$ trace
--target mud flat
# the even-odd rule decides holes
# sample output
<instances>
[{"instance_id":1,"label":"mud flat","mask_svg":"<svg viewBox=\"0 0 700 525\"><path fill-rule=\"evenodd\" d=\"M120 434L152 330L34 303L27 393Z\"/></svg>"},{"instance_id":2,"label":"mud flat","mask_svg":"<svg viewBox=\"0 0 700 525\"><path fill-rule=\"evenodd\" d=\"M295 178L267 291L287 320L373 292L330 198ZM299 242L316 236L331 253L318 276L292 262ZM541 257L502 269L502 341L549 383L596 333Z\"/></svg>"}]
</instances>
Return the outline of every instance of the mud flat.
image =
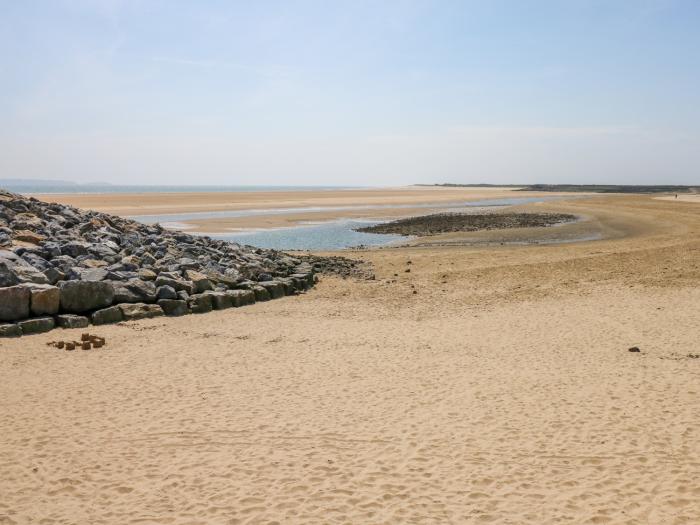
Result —
<instances>
[{"instance_id":1,"label":"mud flat","mask_svg":"<svg viewBox=\"0 0 700 525\"><path fill-rule=\"evenodd\" d=\"M536 228L547 227L568 222L572 222L577 219L575 215L558 213L498 213L478 214L443 213L406 218L361 228L356 231L368 233L391 234L398 234L406 236L425 236L456 232L468 232L517 228Z\"/></svg>"}]
</instances>

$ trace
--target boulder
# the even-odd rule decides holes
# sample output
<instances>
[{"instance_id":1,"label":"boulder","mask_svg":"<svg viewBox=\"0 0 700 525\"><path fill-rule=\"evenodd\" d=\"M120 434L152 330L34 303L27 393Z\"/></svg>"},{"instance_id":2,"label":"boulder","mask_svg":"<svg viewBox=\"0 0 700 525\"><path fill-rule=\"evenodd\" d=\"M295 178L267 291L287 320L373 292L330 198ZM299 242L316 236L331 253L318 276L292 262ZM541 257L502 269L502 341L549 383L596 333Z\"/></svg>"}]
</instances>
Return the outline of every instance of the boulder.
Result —
<instances>
[{"instance_id":1,"label":"boulder","mask_svg":"<svg viewBox=\"0 0 700 525\"><path fill-rule=\"evenodd\" d=\"M70 313L81 313L86 311L98 309L106 307L112 304L114 297L114 290L112 284L108 282L102 281L95 282L91 281L62 281L59 283L60 297L60 307L63 312Z\"/></svg>"},{"instance_id":2,"label":"boulder","mask_svg":"<svg viewBox=\"0 0 700 525\"><path fill-rule=\"evenodd\" d=\"M186 281L169 277L162 274L159 274L155 281L155 285L158 287L163 286L170 286L177 291L184 291L191 295L193 292L193 283L190 281Z\"/></svg>"},{"instance_id":3,"label":"boulder","mask_svg":"<svg viewBox=\"0 0 700 525\"><path fill-rule=\"evenodd\" d=\"M29 230L15 230L13 236L14 240L19 241L25 242L33 244L38 244L42 242L45 238L45 237Z\"/></svg>"},{"instance_id":4,"label":"boulder","mask_svg":"<svg viewBox=\"0 0 700 525\"><path fill-rule=\"evenodd\" d=\"M42 333L50 331L54 328L55 324L53 317L39 317L41 318L36 318L19 321L17 324L20 326L23 335Z\"/></svg>"},{"instance_id":5,"label":"boulder","mask_svg":"<svg viewBox=\"0 0 700 525\"><path fill-rule=\"evenodd\" d=\"M77 241L70 241L65 243L61 247L61 252L63 255L67 255L74 258L83 255L87 255L90 244L85 242Z\"/></svg>"},{"instance_id":6,"label":"boulder","mask_svg":"<svg viewBox=\"0 0 700 525\"><path fill-rule=\"evenodd\" d=\"M66 328L84 328L89 325L89 321L87 317L77 315L73 314L62 314L56 316L56 323L59 327Z\"/></svg>"},{"instance_id":7,"label":"boulder","mask_svg":"<svg viewBox=\"0 0 700 525\"><path fill-rule=\"evenodd\" d=\"M239 307L255 303L256 299L255 292L251 290L230 290L225 293L231 298L233 307ZM262 288L261 288L266 294L268 292Z\"/></svg>"},{"instance_id":8,"label":"boulder","mask_svg":"<svg viewBox=\"0 0 700 525\"><path fill-rule=\"evenodd\" d=\"M48 267L43 273L47 280L49 284L55 285L59 280L64 280L66 276L65 273L54 267Z\"/></svg>"},{"instance_id":9,"label":"boulder","mask_svg":"<svg viewBox=\"0 0 700 525\"><path fill-rule=\"evenodd\" d=\"M22 335L22 331L21 327L17 324L11 323L0 323L0 337L18 337Z\"/></svg>"},{"instance_id":10,"label":"boulder","mask_svg":"<svg viewBox=\"0 0 700 525\"><path fill-rule=\"evenodd\" d=\"M94 267L92 268L87 268L80 271L80 279L84 281L101 281L106 279L109 273L108 271L103 268L99 267Z\"/></svg>"},{"instance_id":11,"label":"boulder","mask_svg":"<svg viewBox=\"0 0 700 525\"><path fill-rule=\"evenodd\" d=\"M188 269L183 272L185 279L193 283L194 293L202 293L208 290L213 290L213 286L210 280L203 274L194 270Z\"/></svg>"},{"instance_id":12,"label":"boulder","mask_svg":"<svg viewBox=\"0 0 700 525\"><path fill-rule=\"evenodd\" d=\"M257 286L253 286L251 291L254 293L255 300L261 302L265 301L269 301L271 298L269 291L265 287L255 285Z\"/></svg>"},{"instance_id":13,"label":"boulder","mask_svg":"<svg viewBox=\"0 0 700 525\"><path fill-rule=\"evenodd\" d=\"M211 295L201 294L196 294L192 295L188 298L188 305L192 313L206 313L212 311L213 307Z\"/></svg>"},{"instance_id":14,"label":"boulder","mask_svg":"<svg viewBox=\"0 0 700 525\"><path fill-rule=\"evenodd\" d=\"M187 301L183 300L171 299L160 299L156 302L162 309L166 316L179 316L187 314L188 310Z\"/></svg>"},{"instance_id":15,"label":"boulder","mask_svg":"<svg viewBox=\"0 0 700 525\"><path fill-rule=\"evenodd\" d=\"M124 320L135 320L155 317L164 315L164 312L160 305L155 304L135 303L131 303L127 304L122 304L118 305L122 313Z\"/></svg>"},{"instance_id":16,"label":"boulder","mask_svg":"<svg viewBox=\"0 0 700 525\"><path fill-rule=\"evenodd\" d=\"M154 281L157 277L157 275L153 270L143 268L138 271L138 278L144 281Z\"/></svg>"},{"instance_id":17,"label":"boulder","mask_svg":"<svg viewBox=\"0 0 700 525\"><path fill-rule=\"evenodd\" d=\"M153 303L156 299L156 287L154 283L149 281L142 281L139 279L131 279L126 282L112 281L112 285L114 289L114 297L113 301L116 303Z\"/></svg>"},{"instance_id":18,"label":"boulder","mask_svg":"<svg viewBox=\"0 0 700 525\"><path fill-rule=\"evenodd\" d=\"M14 265L8 261L0 259L0 287L4 287L13 286L20 283L20 280L16 273L13 270Z\"/></svg>"},{"instance_id":19,"label":"boulder","mask_svg":"<svg viewBox=\"0 0 700 525\"><path fill-rule=\"evenodd\" d=\"M205 294L211 296L213 309L220 310L229 308L233 307L233 302L231 297L227 293L220 291L215 291L213 292L209 291Z\"/></svg>"},{"instance_id":20,"label":"boulder","mask_svg":"<svg viewBox=\"0 0 700 525\"><path fill-rule=\"evenodd\" d=\"M270 299L275 299L283 297L285 294L285 289L284 285L280 282L276 281L268 281L266 282L260 282L259 285L266 289L270 295Z\"/></svg>"},{"instance_id":21,"label":"boulder","mask_svg":"<svg viewBox=\"0 0 700 525\"><path fill-rule=\"evenodd\" d=\"M0 288L0 321L12 321L27 318L30 312L30 306L31 292L26 286L19 285L8 287Z\"/></svg>"},{"instance_id":22,"label":"boulder","mask_svg":"<svg viewBox=\"0 0 700 525\"><path fill-rule=\"evenodd\" d=\"M117 306L112 306L107 308L106 308L93 312L91 316L91 320L94 325L98 325L107 324L117 323L123 320L123 315L121 309Z\"/></svg>"},{"instance_id":23,"label":"boulder","mask_svg":"<svg viewBox=\"0 0 700 525\"><path fill-rule=\"evenodd\" d=\"M176 290L173 287L165 285L157 288L156 293L158 299L170 299L174 300L179 298Z\"/></svg>"},{"instance_id":24,"label":"boulder","mask_svg":"<svg viewBox=\"0 0 700 525\"><path fill-rule=\"evenodd\" d=\"M31 294L30 301L30 309L32 314L37 316L49 314L50 315L56 314L59 310L60 302L60 290L55 286L44 284L23 284L23 286L29 289Z\"/></svg>"}]
</instances>

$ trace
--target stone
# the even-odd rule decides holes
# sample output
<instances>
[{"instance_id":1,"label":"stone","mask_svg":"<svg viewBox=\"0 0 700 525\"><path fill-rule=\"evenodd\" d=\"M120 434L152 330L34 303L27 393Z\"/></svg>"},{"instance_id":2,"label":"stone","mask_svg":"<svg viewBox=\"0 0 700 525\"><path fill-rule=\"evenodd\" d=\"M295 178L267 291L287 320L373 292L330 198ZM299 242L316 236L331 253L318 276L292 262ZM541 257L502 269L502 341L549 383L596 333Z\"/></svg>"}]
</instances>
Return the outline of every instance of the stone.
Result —
<instances>
[{"instance_id":1,"label":"stone","mask_svg":"<svg viewBox=\"0 0 700 525\"><path fill-rule=\"evenodd\" d=\"M232 299L232 303L234 307L239 307L255 303L256 299L255 292L251 290L230 290L225 293ZM261 290L266 293L268 292L265 289L261 287Z\"/></svg>"},{"instance_id":2,"label":"stone","mask_svg":"<svg viewBox=\"0 0 700 525\"><path fill-rule=\"evenodd\" d=\"M640 352L640 349L637 347L630 347L628 350L629 352L638 353Z\"/></svg>"},{"instance_id":3,"label":"stone","mask_svg":"<svg viewBox=\"0 0 700 525\"><path fill-rule=\"evenodd\" d=\"M23 336L24 335L42 333L50 331L54 328L55 324L53 317L39 317L41 318L36 318L19 321L18 324L21 327Z\"/></svg>"},{"instance_id":4,"label":"stone","mask_svg":"<svg viewBox=\"0 0 700 525\"><path fill-rule=\"evenodd\" d=\"M13 270L13 265L7 261L0 259L0 287L4 287L13 286L20 283L20 280L16 273Z\"/></svg>"},{"instance_id":5,"label":"stone","mask_svg":"<svg viewBox=\"0 0 700 525\"><path fill-rule=\"evenodd\" d=\"M89 324L89 319L86 317L73 314L62 314L56 316L56 323L59 327L66 328L86 328Z\"/></svg>"},{"instance_id":6,"label":"stone","mask_svg":"<svg viewBox=\"0 0 700 525\"><path fill-rule=\"evenodd\" d=\"M213 307L211 295L201 294L196 294L192 295L188 298L188 305L192 313L206 313L212 311Z\"/></svg>"},{"instance_id":7,"label":"stone","mask_svg":"<svg viewBox=\"0 0 700 525\"><path fill-rule=\"evenodd\" d=\"M8 287L0 288L0 321L12 321L27 318L30 312L30 307L31 291L25 286L19 285Z\"/></svg>"},{"instance_id":8,"label":"stone","mask_svg":"<svg viewBox=\"0 0 700 525\"><path fill-rule=\"evenodd\" d=\"M95 325L99 325L117 323L123 320L122 310L117 306L113 306L96 311L91 314L91 322Z\"/></svg>"},{"instance_id":9,"label":"stone","mask_svg":"<svg viewBox=\"0 0 700 525\"><path fill-rule=\"evenodd\" d=\"M61 271L54 267L50 267L43 272L49 284L55 285L58 281L65 279L66 275Z\"/></svg>"},{"instance_id":10,"label":"stone","mask_svg":"<svg viewBox=\"0 0 700 525\"><path fill-rule=\"evenodd\" d=\"M160 305L155 304L135 303L130 303L126 304L122 304L118 305L122 313L124 320L135 320L155 317L164 315L164 312Z\"/></svg>"},{"instance_id":11,"label":"stone","mask_svg":"<svg viewBox=\"0 0 700 525\"><path fill-rule=\"evenodd\" d=\"M251 291L254 293L255 300L260 302L265 301L269 301L271 298L270 294L266 288L262 286L253 286Z\"/></svg>"},{"instance_id":12,"label":"stone","mask_svg":"<svg viewBox=\"0 0 700 525\"><path fill-rule=\"evenodd\" d=\"M179 316L187 314L188 310L187 301L183 300L173 299L160 299L156 302L162 309L166 316Z\"/></svg>"},{"instance_id":13,"label":"stone","mask_svg":"<svg viewBox=\"0 0 700 525\"><path fill-rule=\"evenodd\" d=\"M114 289L114 297L113 301L116 303L141 303L139 302L152 303L156 301L156 287L154 283L149 281L142 281L139 279L131 279L126 282L114 281L111 282Z\"/></svg>"},{"instance_id":14,"label":"stone","mask_svg":"<svg viewBox=\"0 0 700 525\"><path fill-rule=\"evenodd\" d=\"M184 291L191 295L193 292L193 283L189 281L186 281L179 279L172 278L159 274L155 281L155 285L158 287L163 286L170 286L177 291Z\"/></svg>"},{"instance_id":15,"label":"stone","mask_svg":"<svg viewBox=\"0 0 700 525\"><path fill-rule=\"evenodd\" d=\"M176 290L170 286L166 285L164 286L158 287L156 291L156 295L158 299L170 299L174 300L179 298Z\"/></svg>"},{"instance_id":16,"label":"stone","mask_svg":"<svg viewBox=\"0 0 700 525\"><path fill-rule=\"evenodd\" d=\"M95 282L91 281L62 281L59 283L60 297L60 308L62 312L69 313L80 313L106 307L112 304L114 297L114 290L112 284L108 282L102 281Z\"/></svg>"},{"instance_id":17,"label":"stone","mask_svg":"<svg viewBox=\"0 0 700 525\"><path fill-rule=\"evenodd\" d=\"M25 242L33 244L38 244L42 242L45 238L45 237L29 230L15 230L13 236L14 240L19 241Z\"/></svg>"},{"instance_id":18,"label":"stone","mask_svg":"<svg viewBox=\"0 0 700 525\"><path fill-rule=\"evenodd\" d=\"M202 293L208 290L213 290L213 286L211 282L206 275L191 269L188 269L183 272L185 279L193 283L194 293Z\"/></svg>"},{"instance_id":19,"label":"stone","mask_svg":"<svg viewBox=\"0 0 700 525\"><path fill-rule=\"evenodd\" d=\"M58 287L46 284L24 284L20 286L27 287L30 291L31 295L30 300L30 310L32 314L37 316L49 314L50 315L56 314L59 310L60 302L60 292Z\"/></svg>"},{"instance_id":20,"label":"stone","mask_svg":"<svg viewBox=\"0 0 700 525\"><path fill-rule=\"evenodd\" d=\"M70 241L65 243L61 247L61 252L63 255L67 255L74 258L83 255L87 255L90 244L84 242L78 241Z\"/></svg>"},{"instance_id":21,"label":"stone","mask_svg":"<svg viewBox=\"0 0 700 525\"><path fill-rule=\"evenodd\" d=\"M157 276L157 274L153 271L149 269L141 268L143 269L138 270L138 278L144 281L152 281L156 280Z\"/></svg>"},{"instance_id":22,"label":"stone","mask_svg":"<svg viewBox=\"0 0 700 525\"><path fill-rule=\"evenodd\" d=\"M17 324L13 323L0 323L0 337L18 337L22 335L22 331L21 327Z\"/></svg>"},{"instance_id":23,"label":"stone","mask_svg":"<svg viewBox=\"0 0 700 525\"><path fill-rule=\"evenodd\" d=\"M212 300L213 309L220 310L229 308L233 307L233 302L231 297L224 292L218 291L212 292L206 292L206 294L210 296Z\"/></svg>"},{"instance_id":24,"label":"stone","mask_svg":"<svg viewBox=\"0 0 700 525\"><path fill-rule=\"evenodd\" d=\"M269 292L271 299L275 299L283 297L285 294L285 289L283 284L277 281L271 281L267 282L262 282L258 284Z\"/></svg>"},{"instance_id":25,"label":"stone","mask_svg":"<svg viewBox=\"0 0 700 525\"><path fill-rule=\"evenodd\" d=\"M87 281L101 281L107 278L109 272L103 268L97 267L92 268L88 268L80 271L80 280Z\"/></svg>"}]
</instances>

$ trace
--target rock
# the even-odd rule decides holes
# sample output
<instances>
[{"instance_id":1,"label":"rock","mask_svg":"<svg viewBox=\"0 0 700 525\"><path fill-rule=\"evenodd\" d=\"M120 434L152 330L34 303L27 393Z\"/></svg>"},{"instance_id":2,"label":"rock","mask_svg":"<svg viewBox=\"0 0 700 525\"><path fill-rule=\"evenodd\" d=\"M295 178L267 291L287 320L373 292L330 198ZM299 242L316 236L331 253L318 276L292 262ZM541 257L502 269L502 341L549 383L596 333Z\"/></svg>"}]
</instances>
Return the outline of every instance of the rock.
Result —
<instances>
[{"instance_id":1,"label":"rock","mask_svg":"<svg viewBox=\"0 0 700 525\"><path fill-rule=\"evenodd\" d=\"M48 332L54 328L55 324L53 317L41 317L37 318L24 320L18 322L23 334L24 335Z\"/></svg>"},{"instance_id":2,"label":"rock","mask_svg":"<svg viewBox=\"0 0 700 525\"><path fill-rule=\"evenodd\" d=\"M255 300L261 302L265 301L269 301L271 298L270 294L266 288L262 286L253 286L252 291L254 294Z\"/></svg>"},{"instance_id":3,"label":"rock","mask_svg":"<svg viewBox=\"0 0 700 525\"><path fill-rule=\"evenodd\" d=\"M158 287L163 286L169 286L173 288L177 291L184 291L191 295L194 287L192 282L179 279L176 279L165 276L163 274L159 274L155 281L155 285Z\"/></svg>"},{"instance_id":4,"label":"rock","mask_svg":"<svg viewBox=\"0 0 700 525\"><path fill-rule=\"evenodd\" d=\"M154 281L157 277L157 275L153 270L143 268L138 271L138 278L144 281Z\"/></svg>"},{"instance_id":5,"label":"rock","mask_svg":"<svg viewBox=\"0 0 700 525\"><path fill-rule=\"evenodd\" d=\"M16 273L13 270L13 266L7 261L0 259L0 287L4 287L13 286L20 283L20 280Z\"/></svg>"},{"instance_id":6,"label":"rock","mask_svg":"<svg viewBox=\"0 0 700 525\"><path fill-rule=\"evenodd\" d=\"M257 280L260 282L272 281L274 278L271 274L263 272L258 275Z\"/></svg>"},{"instance_id":7,"label":"rock","mask_svg":"<svg viewBox=\"0 0 700 525\"><path fill-rule=\"evenodd\" d=\"M49 314L50 315L56 314L59 310L60 300L60 293L58 287L46 284L24 284L20 286L27 287L30 291L31 295L30 302L30 310L32 314L37 316Z\"/></svg>"},{"instance_id":8,"label":"rock","mask_svg":"<svg viewBox=\"0 0 700 525\"><path fill-rule=\"evenodd\" d=\"M18 337L22 335L22 331L21 327L17 324L11 323L0 323L0 337Z\"/></svg>"},{"instance_id":9,"label":"rock","mask_svg":"<svg viewBox=\"0 0 700 525\"><path fill-rule=\"evenodd\" d=\"M101 281L107 278L109 272L103 268L96 267L94 268L90 268L80 271L80 279L84 281Z\"/></svg>"},{"instance_id":10,"label":"rock","mask_svg":"<svg viewBox=\"0 0 700 525\"><path fill-rule=\"evenodd\" d=\"M283 297L285 294L285 289L283 284L279 282L275 281L271 281L267 282L262 282L258 284L266 289L270 295L270 299L275 299Z\"/></svg>"},{"instance_id":11,"label":"rock","mask_svg":"<svg viewBox=\"0 0 700 525\"><path fill-rule=\"evenodd\" d=\"M185 279L192 282L194 289L194 293L202 293L208 290L214 290L211 281L203 274L194 270L188 269L183 272Z\"/></svg>"},{"instance_id":12,"label":"rock","mask_svg":"<svg viewBox=\"0 0 700 525\"><path fill-rule=\"evenodd\" d=\"M111 283L103 281L94 282L90 281L61 281L59 284L60 296L60 308L62 312L69 313L81 313L86 311L98 309L106 307L112 304L114 297L114 290Z\"/></svg>"},{"instance_id":13,"label":"rock","mask_svg":"<svg viewBox=\"0 0 700 525\"><path fill-rule=\"evenodd\" d=\"M106 308L93 312L91 316L91 320L94 325L110 324L119 322L123 320L123 315L121 309L117 306L113 306Z\"/></svg>"},{"instance_id":14,"label":"rock","mask_svg":"<svg viewBox=\"0 0 700 525\"><path fill-rule=\"evenodd\" d=\"M112 281L111 283L114 289L114 297L113 301L116 303L138 303L142 302L151 303L155 302L156 298L156 287L154 283L149 281L142 281L139 279L131 279L126 282Z\"/></svg>"},{"instance_id":15,"label":"rock","mask_svg":"<svg viewBox=\"0 0 700 525\"><path fill-rule=\"evenodd\" d=\"M210 291L205 293L210 296L212 300L213 309L220 310L229 308L233 307L233 302L231 297L224 292L218 291L212 292Z\"/></svg>"},{"instance_id":16,"label":"rock","mask_svg":"<svg viewBox=\"0 0 700 525\"><path fill-rule=\"evenodd\" d=\"M30 312L30 304L31 292L26 286L19 285L8 287L0 288L0 321L12 321L27 318Z\"/></svg>"},{"instance_id":17,"label":"rock","mask_svg":"<svg viewBox=\"0 0 700 525\"><path fill-rule=\"evenodd\" d=\"M135 320L147 318L151 318L164 315L164 312L160 305L155 304L135 303L130 303L128 304L122 304L118 305L122 313L124 320Z\"/></svg>"},{"instance_id":18,"label":"rock","mask_svg":"<svg viewBox=\"0 0 700 525\"><path fill-rule=\"evenodd\" d=\"M192 295L188 298L188 305L192 313L206 313L212 311L213 307L211 295L201 294L196 294Z\"/></svg>"},{"instance_id":19,"label":"rock","mask_svg":"<svg viewBox=\"0 0 700 525\"><path fill-rule=\"evenodd\" d=\"M67 255L74 258L83 255L87 255L90 244L84 242L76 241L70 241L65 243L61 247L61 252L63 255Z\"/></svg>"},{"instance_id":20,"label":"rock","mask_svg":"<svg viewBox=\"0 0 700 525\"><path fill-rule=\"evenodd\" d=\"M84 328L89 325L89 321L87 317L77 315L73 314L62 314L56 316L56 323L59 327L66 328Z\"/></svg>"},{"instance_id":21,"label":"rock","mask_svg":"<svg viewBox=\"0 0 700 525\"><path fill-rule=\"evenodd\" d=\"M233 307L239 307L256 303L256 296L254 291L250 290L230 290L225 293L231 298ZM261 287L261 290L267 294L267 291Z\"/></svg>"},{"instance_id":22,"label":"rock","mask_svg":"<svg viewBox=\"0 0 700 525\"><path fill-rule=\"evenodd\" d=\"M53 267L48 267L43 273L47 280L49 284L55 285L59 281L65 279L66 275L61 271Z\"/></svg>"},{"instance_id":23,"label":"rock","mask_svg":"<svg viewBox=\"0 0 700 525\"><path fill-rule=\"evenodd\" d=\"M641 350L637 347L631 347L627 350L630 352L639 353L640 351Z\"/></svg>"},{"instance_id":24,"label":"rock","mask_svg":"<svg viewBox=\"0 0 700 525\"><path fill-rule=\"evenodd\" d=\"M176 290L170 286L166 285L164 286L158 287L156 291L156 295L158 299L169 299L174 300L178 299L178 295Z\"/></svg>"},{"instance_id":25,"label":"rock","mask_svg":"<svg viewBox=\"0 0 700 525\"><path fill-rule=\"evenodd\" d=\"M183 300L173 299L160 299L156 302L162 309L166 316L179 316L187 314L188 310L187 301Z\"/></svg>"},{"instance_id":26,"label":"rock","mask_svg":"<svg viewBox=\"0 0 700 525\"><path fill-rule=\"evenodd\" d=\"M14 240L19 241L35 244L38 244L43 241L45 237L34 232L27 230L15 230L13 236Z\"/></svg>"}]
</instances>

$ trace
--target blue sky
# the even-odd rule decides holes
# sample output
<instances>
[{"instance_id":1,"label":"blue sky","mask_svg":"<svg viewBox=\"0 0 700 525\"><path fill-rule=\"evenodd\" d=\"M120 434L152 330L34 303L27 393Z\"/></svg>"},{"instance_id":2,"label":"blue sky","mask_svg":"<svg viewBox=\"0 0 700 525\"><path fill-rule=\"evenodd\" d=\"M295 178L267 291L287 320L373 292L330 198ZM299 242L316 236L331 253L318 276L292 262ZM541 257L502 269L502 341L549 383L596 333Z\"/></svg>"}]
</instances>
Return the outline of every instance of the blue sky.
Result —
<instances>
[{"instance_id":1,"label":"blue sky","mask_svg":"<svg viewBox=\"0 0 700 525\"><path fill-rule=\"evenodd\" d=\"M400 184L446 182L700 183L700 2L693 0L432 1L428 0L279 1L0 0L0 178L50 178L121 183L301 184Z\"/></svg>"}]
</instances>

